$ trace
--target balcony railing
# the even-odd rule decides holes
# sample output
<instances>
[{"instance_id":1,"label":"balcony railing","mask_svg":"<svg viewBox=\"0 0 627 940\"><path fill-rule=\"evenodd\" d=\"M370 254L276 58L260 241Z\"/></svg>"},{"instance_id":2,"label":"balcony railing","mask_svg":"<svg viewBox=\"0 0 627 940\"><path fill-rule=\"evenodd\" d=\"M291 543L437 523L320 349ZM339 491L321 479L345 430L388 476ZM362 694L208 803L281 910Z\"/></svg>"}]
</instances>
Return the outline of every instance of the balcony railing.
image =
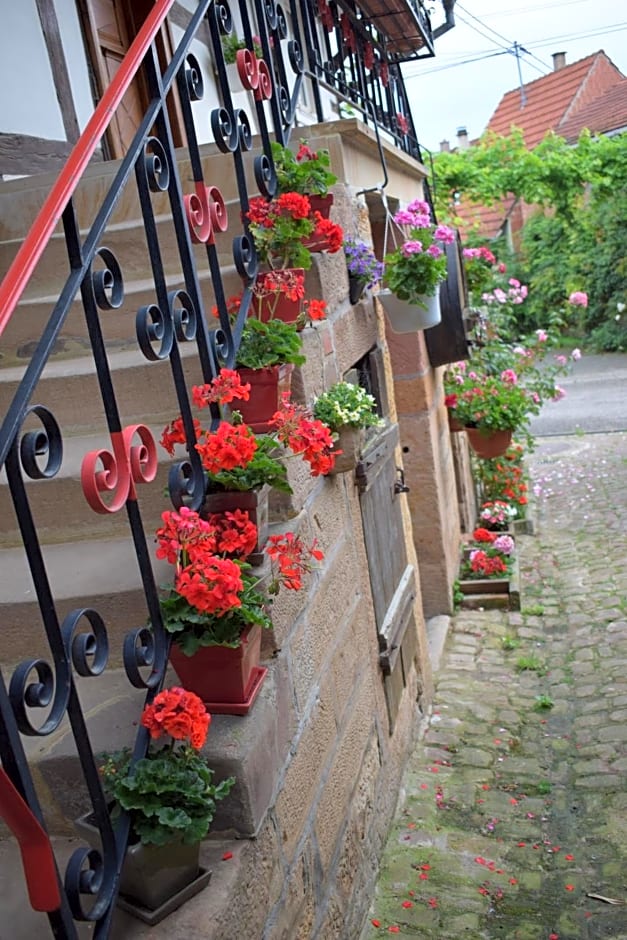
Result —
<instances>
[{"instance_id":1,"label":"balcony railing","mask_svg":"<svg viewBox=\"0 0 627 940\"><path fill-rule=\"evenodd\" d=\"M234 106L220 39L232 30L231 13L225 1L201 0L167 65L161 65L155 38L174 0L157 0L53 188L0 288L0 334L19 311L15 310L61 222L67 265L35 351L7 407L0 428L0 469L4 470L36 599L46 654L22 661L9 676L0 676L0 811L21 842L28 886L55 877L59 889L30 893L47 913L56 938L77 938L76 921L92 921L95 938L107 938L129 834L128 818L112 826L73 676L95 679L105 670L109 654L106 624L98 610L84 606L61 616L31 501L30 480L46 487L60 474L66 433L40 384L61 332L79 296L111 446L87 456L90 503L109 515L124 508L152 630L142 627L129 631L123 643L123 661L130 686L144 690L148 702L162 686L168 657L168 638L163 628L146 532L135 490L152 479L156 444L148 427L126 422L116 391L105 327L107 315L124 304L126 260L105 244L121 196L132 190L140 211L151 282L152 302L142 305L136 317L136 347L148 363L167 363L188 440L194 444L194 426L183 367L186 350L193 346L207 383L223 365L233 366L258 267L254 246L241 217L249 202L244 156L252 147L251 121L247 112ZM399 52L389 52L384 24L368 17L366 6L313 0L291 0L289 14L273 0L255 0L254 19L242 5L239 12L248 49L253 50L253 35L261 38L262 58L247 52L241 81L249 96L262 149L252 164L256 186L266 196L277 191L270 140L288 143L305 80L311 84L318 121L337 116L331 106L342 100L410 156L421 157L398 65ZM67 718L102 842L102 853L79 847L61 874L46 840L44 817L20 736L47 737ZM76 191L86 167L100 145L131 82L140 69L151 97L141 123L104 196L87 222L77 209ZM198 33L207 26L221 104L206 114L213 142L230 165L237 189L238 216L230 220L221 193L205 173L193 108L206 94L201 66L189 49ZM193 445L187 458L170 475L171 503L199 509L204 497L204 474ZM227 313L225 275L215 240L233 231L231 277L234 270L243 288L240 310L233 325ZM168 106L175 92L186 139L185 153L174 148ZM212 329L200 281L210 282L220 328ZM417 26L424 25L420 48L430 48L430 30L421 4L411 0ZM169 290L164 256L172 268L174 252L183 287ZM147 731L140 727L132 754L135 761L147 753ZM172 220L167 246L160 225L164 204ZM0 653L4 662L11 658L10 648ZM204 259L193 246L204 245Z\"/></svg>"}]
</instances>

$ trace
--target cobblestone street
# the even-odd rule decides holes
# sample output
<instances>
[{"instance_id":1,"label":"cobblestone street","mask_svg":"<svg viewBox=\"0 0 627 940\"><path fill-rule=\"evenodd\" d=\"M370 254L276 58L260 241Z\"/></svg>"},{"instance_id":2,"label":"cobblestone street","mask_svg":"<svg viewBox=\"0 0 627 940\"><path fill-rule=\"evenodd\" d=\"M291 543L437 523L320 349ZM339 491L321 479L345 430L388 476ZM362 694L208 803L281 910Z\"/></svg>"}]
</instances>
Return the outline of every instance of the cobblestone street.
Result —
<instances>
[{"instance_id":1,"label":"cobblestone street","mask_svg":"<svg viewBox=\"0 0 627 940\"><path fill-rule=\"evenodd\" d=\"M591 940L595 938L627 938L627 572L627 433L544 438L530 459L531 482L537 493L533 515L535 535L518 538L521 567L521 612L461 611L454 617L437 678L437 687L427 731L408 764L396 819L388 843L363 940L390 935L458 940L462 938L505 938L511 940Z\"/></svg>"}]
</instances>

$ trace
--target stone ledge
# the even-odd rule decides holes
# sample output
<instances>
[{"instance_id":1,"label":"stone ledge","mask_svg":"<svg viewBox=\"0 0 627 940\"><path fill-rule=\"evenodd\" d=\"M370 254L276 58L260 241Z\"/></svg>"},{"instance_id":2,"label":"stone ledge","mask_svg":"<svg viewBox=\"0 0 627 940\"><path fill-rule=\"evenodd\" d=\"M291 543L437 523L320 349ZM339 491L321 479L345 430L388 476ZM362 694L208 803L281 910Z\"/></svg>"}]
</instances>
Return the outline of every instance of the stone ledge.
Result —
<instances>
[{"instance_id":1,"label":"stone ledge","mask_svg":"<svg viewBox=\"0 0 627 940\"><path fill-rule=\"evenodd\" d=\"M217 836L247 838L257 834L274 799L281 771L286 761L292 735L293 711L291 707L286 663L279 659L268 663L269 672L249 715L242 717L214 715L203 753L218 780L234 774L236 783L227 799L218 803L211 831ZM72 821L90 810L90 802L67 718L50 738L31 738L28 742L27 752L49 830L54 835L69 835L73 830ZM111 670L99 679L78 679L79 692L94 753L118 750L133 743L135 730L143 705L144 695L131 687L122 670ZM165 685L178 684L177 676L170 670Z\"/></svg>"}]
</instances>

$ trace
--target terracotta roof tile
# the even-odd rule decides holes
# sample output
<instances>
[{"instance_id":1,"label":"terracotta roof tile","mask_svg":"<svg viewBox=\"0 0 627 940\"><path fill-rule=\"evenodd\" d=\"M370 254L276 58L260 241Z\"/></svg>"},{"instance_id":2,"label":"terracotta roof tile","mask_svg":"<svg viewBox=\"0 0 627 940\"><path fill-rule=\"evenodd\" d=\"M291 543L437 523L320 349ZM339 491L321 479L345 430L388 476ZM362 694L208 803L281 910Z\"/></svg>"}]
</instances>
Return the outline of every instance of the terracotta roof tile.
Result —
<instances>
[{"instance_id":1,"label":"terracotta roof tile","mask_svg":"<svg viewBox=\"0 0 627 940\"><path fill-rule=\"evenodd\" d=\"M469 234L475 232L487 239L495 238L499 233L516 200L511 196L490 207L480 206L464 201L456 208L456 215L461 221L459 226L462 231Z\"/></svg>"},{"instance_id":2,"label":"terracotta roof tile","mask_svg":"<svg viewBox=\"0 0 627 940\"><path fill-rule=\"evenodd\" d=\"M561 121L574 117L578 107L585 107L592 97L596 97L606 89L621 81L624 77L603 52L599 51L581 60L524 85L525 103L522 104L520 89L512 90L504 95L489 122L488 130L507 136L513 126L522 128L528 148L538 144L549 130L556 129Z\"/></svg>"},{"instance_id":3,"label":"terracotta roof tile","mask_svg":"<svg viewBox=\"0 0 627 940\"><path fill-rule=\"evenodd\" d=\"M576 141L584 127L593 133L605 133L627 128L627 79L624 79L584 107L576 111L574 115L563 120L556 128L556 132L570 142Z\"/></svg>"}]
</instances>

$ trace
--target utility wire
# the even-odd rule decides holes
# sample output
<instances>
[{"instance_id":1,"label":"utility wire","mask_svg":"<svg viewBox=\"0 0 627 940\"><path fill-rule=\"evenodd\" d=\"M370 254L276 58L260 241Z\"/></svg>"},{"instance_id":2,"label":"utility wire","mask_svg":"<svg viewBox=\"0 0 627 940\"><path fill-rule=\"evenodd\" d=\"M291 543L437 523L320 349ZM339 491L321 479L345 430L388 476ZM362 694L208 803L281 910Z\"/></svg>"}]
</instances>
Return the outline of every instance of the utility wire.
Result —
<instances>
[{"instance_id":1,"label":"utility wire","mask_svg":"<svg viewBox=\"0 0 627 940\"><path fill-rule=\"evenodd\" d=\"M403 76L405 81L415 78L423 77L434 74L438 72L464 65L484 60L501 55L508 54L511 50L504 49L500 51L489 53L461 61L445 64L426 70L422 69L413 73L403 72Z\"/></svg>"},{"instance_id":2,"label":"utility wire","mask_svg":"<svg viewBox=\"0 0 627 940\"><path fill-rule=\"evenodd\" d=\"M503 40L511 46L512 44L510 40L505 36L484 23L464 7L459 4L457 4L458 9L460 9L467 15L476 22L499 38ZM551 70L549 65L531 53L527 53L541 65L544 69L549 71ZM524 52L526 50L519 46ZM516 50L516 56L518 59L518 54Z\"/></svg>"}]
</instances>

